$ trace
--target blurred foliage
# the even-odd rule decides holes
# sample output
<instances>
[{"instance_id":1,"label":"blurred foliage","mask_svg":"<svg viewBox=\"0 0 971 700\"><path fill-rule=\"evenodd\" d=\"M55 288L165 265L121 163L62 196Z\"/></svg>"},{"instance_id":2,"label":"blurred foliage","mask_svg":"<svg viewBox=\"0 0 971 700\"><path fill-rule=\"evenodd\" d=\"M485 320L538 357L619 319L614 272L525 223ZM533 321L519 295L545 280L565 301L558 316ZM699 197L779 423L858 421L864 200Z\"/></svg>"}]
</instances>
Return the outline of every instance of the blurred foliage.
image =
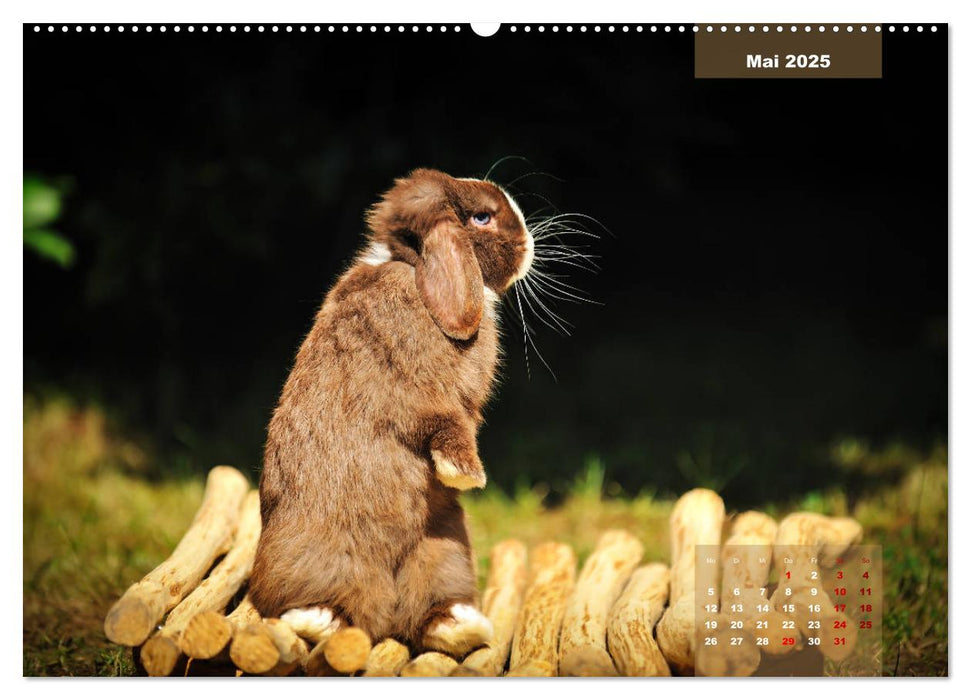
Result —
<instances>
[{"instance_id":1,"label":"blurred foliage","mask_svg":"<svg viewBox=\"0 0 971 700\"><path fill-rule=\"evenodd\" d=\"M122 435L98 406L82 406L63 398L40 399L29 394L24 400L24 675L133 675L130 650L109 643L103 636L103 617L114 600L128 587L169 555L188 526L201 499L204 479L198 475L149 481L145 474L177 472L153 468L149 451ZM799 509L855 517L865 526L865 542L881 544L884 552L884 674L889 675L946 675L948 668L947 450L940 446L927 453L906 452L914 457L899 474L871 484L867 493L851 508L844 493L836 488L811 492L796 500L761 504L761 509L777 518ZM553 538L573 545L581 566L605 529L627 528L645 545L645 561L669 561L668 522L674 501L647 491L610 497L610 468L600 457L590 456L558 506L547 507L548 487L541 483L531 487L523 481L508 492L494 485L463 496L482 587L487 577L490 547L507 538L517 538L532 546ZM891 460L898 447L883 452L864 449L864 460ZM729 515L743 509L726 499Z\"/></svg>"},{"instance_id":2,"label":"blurred foliage","mask_svg":"<svg viewBox=\"0 0 971 700\"><path fill-rule=\"evenodd\" d=\"M49 227L58 220L62 210L62 199L67 187L63 179L57 185L38 177L24 175L23 183L23 239L25 247L41 257L52 261L64 268L71 267L75 258L75 247L65 236Z\"/></svg>"},{"instance_id":3,"label":"blurred foliage","mask_svg":"<svg viewBox=\"0 0 971 700\"><path fill-rule=\"evenodd\" d=\"M131 653L108 644L103 635L103 620L109 606L127 587L168 556L181 538L201 499L203 484L196 476L153 483L143 477L147 458L143 449L109 429L104 412L95 406L81 407L66 399L40 400L28 395L24 401L23 585L24 675L131 675Z\"/></svg>"}]
</instances>

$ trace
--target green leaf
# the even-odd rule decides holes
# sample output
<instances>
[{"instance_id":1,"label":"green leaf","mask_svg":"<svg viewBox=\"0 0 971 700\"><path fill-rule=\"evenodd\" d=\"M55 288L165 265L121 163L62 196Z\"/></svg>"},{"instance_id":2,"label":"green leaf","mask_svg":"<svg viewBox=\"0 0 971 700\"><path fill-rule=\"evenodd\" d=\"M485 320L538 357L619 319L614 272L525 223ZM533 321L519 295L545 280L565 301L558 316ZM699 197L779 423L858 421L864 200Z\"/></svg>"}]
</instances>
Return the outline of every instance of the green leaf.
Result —
<instances>
[{"instance_id":1,"label":"green leaf","mask_svg":"<svg viewBox=\"0 0 971 700\"><path fill-rule=\"evenodd\" d=\"M61 212L61 194L58 189L35 177L25 177L23 183L23 211L24 229L34 229L51 223L57 219Z\"/></svg>"},{"instance_id":2,"label":"green leaf","mask_svg":"<svg viewBox=\"0 0 971 700\"><path fill-rule=\"evenodd\" d=\"M30 229L24 229L24 247L30 249L42 257L57 263L64 268L70 267L75 257L75 250L73 244L57 232L47 229L34 228Z\"/></svg>"}]
</instances>

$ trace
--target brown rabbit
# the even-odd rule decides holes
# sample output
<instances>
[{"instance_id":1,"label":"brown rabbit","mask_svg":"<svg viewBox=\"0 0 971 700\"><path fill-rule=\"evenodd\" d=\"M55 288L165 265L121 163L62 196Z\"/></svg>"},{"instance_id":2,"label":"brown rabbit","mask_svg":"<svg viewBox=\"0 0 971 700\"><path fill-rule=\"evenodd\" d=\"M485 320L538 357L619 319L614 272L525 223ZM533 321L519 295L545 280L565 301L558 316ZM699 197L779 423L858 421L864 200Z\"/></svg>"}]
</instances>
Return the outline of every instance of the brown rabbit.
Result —
<instances>
[{"instance_id":1,"label":"brown rabbit","mask_svg":"<svg viewBox=\"0 0 971 700\"><path fill-rule=\"evenodd\" d=\"M476 437L499 357L494 307L500 295L531 268L534 241L514 200L491 181L455 178L435 170L419 169L398 181L368 213L369 244L327 295L300 350L269 426L260 490L263 527L249 589L252 602L264 616L281 616L306 636L319 640L344 623L362 628L375 640L392 635L414 646L460 655L490 641L492 624L474 607L476 580L464 514L457 500L459 490L485 486L486 476L477 452Z\"/></svg>"}]
</instances>

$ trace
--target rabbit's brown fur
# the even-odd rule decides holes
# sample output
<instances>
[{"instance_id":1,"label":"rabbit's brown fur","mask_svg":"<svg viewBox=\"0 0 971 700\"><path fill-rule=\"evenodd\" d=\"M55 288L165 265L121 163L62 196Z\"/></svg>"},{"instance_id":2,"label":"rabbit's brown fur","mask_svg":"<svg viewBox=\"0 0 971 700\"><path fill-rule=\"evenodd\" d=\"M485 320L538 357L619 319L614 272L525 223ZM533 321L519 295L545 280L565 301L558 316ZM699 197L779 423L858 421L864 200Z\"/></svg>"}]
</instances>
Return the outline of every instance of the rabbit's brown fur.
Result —
<instances>
[{"instance_id":1,"label":"rabbit's brown fur","mask_svg":"<svg viewBox=\"0 0 971 700\"><path fill-rule=\"evenodd\" d=\"M390 635L420 646L423 631L457 602L472 603L476 594L474 566L457 488L446 486L441 479L467 487L484 485L485 477L476 449L476 435L498 362L498 334L490 306L530 264L532 244L517 206L496 186L488 182L456 179L436 171L419 170L399 181L369 213L370 246L330 290L299 352L269 426L260 488L263 528L249 590L252 601L264 616L277 616L293 608L324 606L378 640ZM441 463L454 468L453 481L442 476ZM481 226L482 212L490 215L489 225Z\"/></svg>"}]
</instances>

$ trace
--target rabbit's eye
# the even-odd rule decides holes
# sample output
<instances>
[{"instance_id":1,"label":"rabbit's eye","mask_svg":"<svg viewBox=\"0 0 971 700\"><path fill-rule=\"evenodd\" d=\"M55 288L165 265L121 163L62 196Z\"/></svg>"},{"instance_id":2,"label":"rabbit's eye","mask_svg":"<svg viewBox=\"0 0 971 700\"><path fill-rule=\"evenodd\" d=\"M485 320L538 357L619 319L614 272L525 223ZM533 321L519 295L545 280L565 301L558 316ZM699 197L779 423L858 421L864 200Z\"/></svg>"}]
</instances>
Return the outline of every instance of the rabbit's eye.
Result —
<instances>
[{"instance_id":1,"label":"rabbit's eye","mask_svg":"<svg viewBox=\"0 0 971 700\"><path fill-rule=\"evenodd\" d=\"M471 218L473 223L479 226L485 226L489 224L492 218L491 214L487 212L482 212L473 214Z\"/></svg>"}]
</instances>

